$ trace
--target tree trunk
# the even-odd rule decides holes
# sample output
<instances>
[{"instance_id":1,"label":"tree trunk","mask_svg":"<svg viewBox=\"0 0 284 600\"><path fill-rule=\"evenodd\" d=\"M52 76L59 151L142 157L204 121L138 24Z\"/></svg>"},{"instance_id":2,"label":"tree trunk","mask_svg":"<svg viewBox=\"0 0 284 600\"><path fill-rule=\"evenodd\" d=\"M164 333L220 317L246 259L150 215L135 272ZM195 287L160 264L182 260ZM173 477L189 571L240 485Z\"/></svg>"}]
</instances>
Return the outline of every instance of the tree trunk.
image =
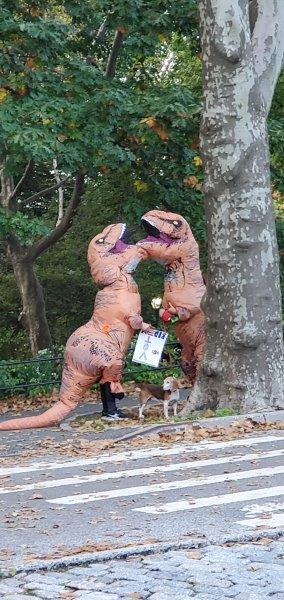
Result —
<instances>
[{"instance_id":1,"label":"tree trunk","mask_svg":"<svg viewBox=\"0 0 284 600\"><path fill-rule=\"evenodd\" d=\"M21 322L28 333L33 357L41 350L47 348L52 348L52 341L45 311L45 303L42 288L34 270L34 263L26 253L20 251L18 252L9 245L8 253L12 264L15 277L21 296L23 309L20 316Z\"/></svg>"},{"instance_id":2,"label":"tree trunk","mask_svg":"<svg viewBox=\"0 0 284 600\"><path fill-rule=\"evenodd\" d=\"M20 243L16 235L11 231L7 237L7 243L8 255L12 265L17 285L21 295L23 309L19 319L28 332L32 354L36 355L39 350L53 347L45 310L45 302L42 288L34 270L34 265L37 258L56 243L68 230L72 225L74 217L84 191L84 182L85 176L82 169L76 175L72 194L64 214L55 228L49 234L34 242L33 246L26 246ZM29 161L23 174L15 187L13 178L5 172L6 164L5 158L0 158L0 181L1 185L0 202L8 216L18 211L17 196L22 190L23 186L33 167L33 161ZM28 205L37 199L50 193L56 188L63 187L66 182L67 178L61 182L57 181L56 185L36 193L25 200Z\"/></svg>"},{"instance_id":3,"label":"tree trunk","mask_svg":"<svg viewBox=\"0 0 284 600\"><path fill-rule=\"evenodd\" d=\"M204 110L201 131L201 147L205 170L205 205L208 233L208 271L207 292L203 307L206 315L207 341L203 366L190 403L190 409L212 406L228 406L241 412L283 407L283 350L278 255L270 186L269 153L266 126L266 108L255 67L248 12L248 0L233 0L227 4L220 0L199 0L204 74Z\"/></svg>"}]
</instances>

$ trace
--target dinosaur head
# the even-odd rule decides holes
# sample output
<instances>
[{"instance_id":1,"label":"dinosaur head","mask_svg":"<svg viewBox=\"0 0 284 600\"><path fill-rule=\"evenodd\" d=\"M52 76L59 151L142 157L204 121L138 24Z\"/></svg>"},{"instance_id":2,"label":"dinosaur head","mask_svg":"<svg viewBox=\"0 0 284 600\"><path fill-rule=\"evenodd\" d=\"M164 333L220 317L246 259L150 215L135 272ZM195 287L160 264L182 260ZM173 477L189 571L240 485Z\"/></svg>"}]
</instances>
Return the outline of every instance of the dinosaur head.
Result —
<instances>
[{"instance_id":1,"label":"dinosaur head","mask_svg":"<svg viewBox=\"0 0 284 600\"><path fill-rule=\"evenodd\" d=\"M88 261L91 271L92 276L98 285L103 287L111 284L125 276L134 272L143 255L143 251L135 245L128 243L128 234L126 226L123 222L118 224L112 224L108 226L99 234L94 237L91 241L88 248Z\"/></svg>"},{"instance_id":2,"label":"dinosaur head","mask_svg":"<svg viewBox=\"0 0 284 600\"><path fill-rule=\"evenodd\" d=\"M186 254L189 242L192 243L193 237L189 226L185 219L179 214L157 210L153 210L144 214L141 220L142 225L148 234L145 238L137 243L147 254L147 256L165 264L168 264L174 260L181 258Z\"/></svg>"}]
</instances>

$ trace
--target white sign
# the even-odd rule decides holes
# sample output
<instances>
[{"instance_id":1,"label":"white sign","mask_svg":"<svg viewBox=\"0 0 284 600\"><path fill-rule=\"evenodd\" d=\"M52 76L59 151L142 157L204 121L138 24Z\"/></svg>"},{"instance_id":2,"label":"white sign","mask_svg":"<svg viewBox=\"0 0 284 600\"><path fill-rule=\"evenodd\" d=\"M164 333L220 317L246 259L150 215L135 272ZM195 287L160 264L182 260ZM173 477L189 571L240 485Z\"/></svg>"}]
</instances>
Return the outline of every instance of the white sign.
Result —
<instances>
[{"instance_id":1,"label":"white sign","mask_svg":"<svg viewBox=\"0 0 284 600\"><path fill-rule=\"evenodd\" d=\"M146 332L140 332L137 341L134 352L132 361L148 365L154 367L158 367L166 340L168 335L165 331L154 330L148 333Z\"/></svg>"}]
</instances>

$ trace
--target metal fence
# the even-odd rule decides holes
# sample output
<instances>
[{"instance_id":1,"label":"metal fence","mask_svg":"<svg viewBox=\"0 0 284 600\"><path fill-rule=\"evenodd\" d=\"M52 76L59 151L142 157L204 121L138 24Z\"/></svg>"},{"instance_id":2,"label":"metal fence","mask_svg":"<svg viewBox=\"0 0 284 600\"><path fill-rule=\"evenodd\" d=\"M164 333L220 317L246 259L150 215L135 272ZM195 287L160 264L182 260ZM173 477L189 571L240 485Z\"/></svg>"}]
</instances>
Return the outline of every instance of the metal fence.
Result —
<instances>
[{"instance_id":1,"label":"metal fence","mask_svg":"<svg viewBox=\"0 0 284 600\"><path fill-rule=\"evenodd\" d=\"M160 366L156 368L137 363L137 369L130 369L126 366L124 370L123 375L126 380L139 373L139 375L150 372L168 371L179 368L180 343L176 342L169 342L165 345ZM3 371L10 373L13 379L13 371L17 370L17 367L32 366L40 365L46 363L50 364L60 363L60 372L63 360L63 355L53 356L19 360L4 361L0 362L0 385L2 376ZM57 379L42 379L32 382L21 381L16 383L10 383L0 386L0 397L10 393L28 390L31 388L54 387L59 386L61 382L61 378ZM131 360L134 349L133 346L128 353L126 362ZM36 375L40 375L39 371Z\"/></svg>"}]
</instances>

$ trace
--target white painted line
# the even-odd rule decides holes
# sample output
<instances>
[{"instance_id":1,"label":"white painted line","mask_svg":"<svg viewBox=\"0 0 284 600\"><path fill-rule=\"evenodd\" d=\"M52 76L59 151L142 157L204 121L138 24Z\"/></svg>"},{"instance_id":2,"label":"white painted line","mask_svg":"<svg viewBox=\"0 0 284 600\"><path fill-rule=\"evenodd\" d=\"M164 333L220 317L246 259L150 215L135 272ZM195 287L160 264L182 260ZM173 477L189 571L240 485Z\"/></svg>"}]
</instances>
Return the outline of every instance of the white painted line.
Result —
<instances>
[{"instance_id":1,"label":"white painted line","mask_svg":"<svg viewBox=\"0 0 284 600\"><path fill-rule=\"evenodd\" d=\"M109 480L140 476L148 476L153 474L164 473L175 471L184 471L190 469L198 469L204 467L230 463L235 463L251 461L257 461L276 457L284 455L284 449L265 452L234 456L225 456L214 459L197 460L178 463L173 463L166 465L160 465L152 467L147 467L139 469L126 470L96 474L92 475L70 477L52 480L48 479L44 481L36 482L29 484L8 486L0 488L0 495L18 492L28 491L38 489L52 488L70 485L81 485L85 483L97 482Z\"/></svg>"},{"instance_id":2,"label":"white painted line","mask_svg":"<svg viewBox=\"0 0 284 600\"><path fill-rule=\"evenodd\" d=\"M258 477L268 477L284 473L284 465L271 467L240 472L210 476L206 476L190 479L153 484L142 486L108 490L94 493L73 495L52 499L46 501L55 504L78 504L102 500L121 497L160 492L177 489L181 489L224 482L233 481Z\"/></svg>"},{"instance_id":3,"label":"white painted line","mask_svg":"<svg viewBox=\"0 0 284 600\"><path fill-rule=\"evenodd\" d=\"M284 511L284 503L280 502L277 503L273 502L269 502L271 503L263 504L254 504L247 506L245 506L240 509L242 512L246 512L246 517L250 518L253 516L259 515L263 513L271 512L276 511Z\"/></svg>"},{"instance_id":4,"label":"white painted line","mask_svg":"<svg viewBox=\"0 0 284 600\"><path fill-rule=\"evenodd\" d=\"M159 447L155 447L133 451L129 451L118 453L111 453L100 456L95 456L91 458L85 458L60 462L40 462L32 463L28 465L12 467L4 467L0 468L0 476L39 471L46 471L67 468L82 467L95 464L96 465L107 463L114 463L132 460L144 459L158 457L172 456L185 453L194 453L201 452L205 450L217 450L235 447L248 447L261 444L284 441L284 436L272 436L267 436L251 438L244 438L222 442L205 441L192 444L174 445L169 448Z\"/></svg>"},{"instance_id":5,"label":"white painted line","mask_svg":"<svg viewBox=\"0 0 284 600\"><path fill-rule=\"evenodd\" d=\"M244 526L247 528L259 529L261 528L266 529L284 527L284 513L277 513L268 518L260 518L262 517L251 519L245 519L240 521L236 521L237 524Z\"/></svg>"},{"instance_id":6,"label":"white painted line","mask_svg":"<svg viewBox=\"0 0 284 600\"><path fill-rule=\"evenodd\" d=\"M160 514L180 511L191 510L207 507L253 500L262 498L280 496L284 495L284 485L275 487L246 491L223 495L201 498L190 501L185 500L156 505L148 506L132 509L134 511L152 514Z\"/></svg>"}]
</instances>

